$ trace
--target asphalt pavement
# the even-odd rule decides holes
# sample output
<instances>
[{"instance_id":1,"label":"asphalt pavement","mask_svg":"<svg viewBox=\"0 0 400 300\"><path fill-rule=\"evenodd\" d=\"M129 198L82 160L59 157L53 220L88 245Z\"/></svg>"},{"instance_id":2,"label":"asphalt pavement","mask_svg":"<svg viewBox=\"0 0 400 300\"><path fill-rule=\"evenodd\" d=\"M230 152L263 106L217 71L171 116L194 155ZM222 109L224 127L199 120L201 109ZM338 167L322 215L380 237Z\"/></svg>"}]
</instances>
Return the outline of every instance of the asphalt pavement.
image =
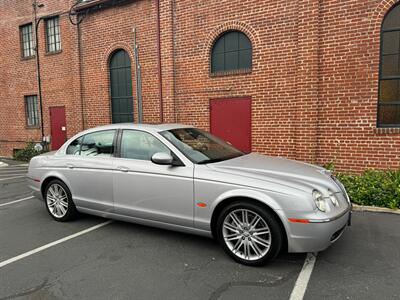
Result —
<instances>
[{"instance_id":1,"label":"asphalt pavement","mask_svg":"<svg viewBox=\"0 0 400 300\"><path fill-rule=\"evenodd\" d=\"M282 254L273 262L263 267L247 267L236 263L229 258L214 240L206 238L116 221L103 225L88 232L83 230L105 223L105 219L84 215L74 221L66 223L55 222L48 214L43 203L30 195L24 176L28 167L22 165L12 165L0 168L0 299L182 299L290 299L293 290L298 283L305 259L307 254ZM325 251L317 254L316 261L308 282L304 288L304 299L400 299L400 215L358 212L354 214L353 225L346 230L341 239Z\"/></svg>"}]
</instances>

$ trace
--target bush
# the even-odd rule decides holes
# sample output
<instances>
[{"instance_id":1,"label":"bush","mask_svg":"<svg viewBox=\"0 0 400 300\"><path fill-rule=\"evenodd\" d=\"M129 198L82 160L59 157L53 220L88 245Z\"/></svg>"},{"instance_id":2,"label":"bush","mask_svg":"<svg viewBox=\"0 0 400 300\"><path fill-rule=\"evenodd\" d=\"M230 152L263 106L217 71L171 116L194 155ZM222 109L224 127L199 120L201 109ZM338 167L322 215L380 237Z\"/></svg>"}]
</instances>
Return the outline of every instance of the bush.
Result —
<instances>
[{"instance_id":1,"label":"bush","mask_svg":"<svg viewBox=\"0 0 400 300\"><path fill-rule=\"evenodd\" d=\"M353 203L361 205L365 205L385 207L394 209L395 208L400 208L400 170L389 170L385 171L373 170L366 170L360 175L336 174L338 178L344 185Z\"/></svg>"},{"instance_id":2,"label":"bush","mask_svg":"<svg viewBox=\"0 0 400 300\"><path fill-rule=\"evenodd\" d=\"M16 160L29 162L31 159L33 157L43 153L47 151L38 151L34 149L35 143L33 142L29 142L25 148L17 151L16 152L14 155L14 159Z\"/></svg>"}]
</instances>

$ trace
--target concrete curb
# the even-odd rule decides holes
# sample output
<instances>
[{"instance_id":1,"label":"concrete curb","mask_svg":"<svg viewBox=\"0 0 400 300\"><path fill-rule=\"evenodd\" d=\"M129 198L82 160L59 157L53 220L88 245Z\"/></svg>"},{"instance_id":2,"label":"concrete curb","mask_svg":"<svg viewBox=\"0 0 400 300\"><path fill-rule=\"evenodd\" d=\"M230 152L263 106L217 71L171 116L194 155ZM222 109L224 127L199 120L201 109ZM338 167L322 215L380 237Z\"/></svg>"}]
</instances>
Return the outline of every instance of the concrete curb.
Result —
<instances>
[{"instance_id":1,"label":"concrete curb","mask_svg":"<svg viewBox=\"0 0 400 300\"><path fill-rule=\"evenodd\" d=\"M0 167L6 167L9 165L5 163L0 161Z\"/></svg>"},{"instance_id":2,"label":"concrete curb","mask_svg":"<svg viewBox=\"0 0 400 300\"><path fill-rule=\"evenodd\" d=\"M382 207L370 206L365 206L361 205L353 204L353 211L370 212L390 213L395 214L399 214L400 216L400 209L391 209Z\"/></svg>"}]
</instances>

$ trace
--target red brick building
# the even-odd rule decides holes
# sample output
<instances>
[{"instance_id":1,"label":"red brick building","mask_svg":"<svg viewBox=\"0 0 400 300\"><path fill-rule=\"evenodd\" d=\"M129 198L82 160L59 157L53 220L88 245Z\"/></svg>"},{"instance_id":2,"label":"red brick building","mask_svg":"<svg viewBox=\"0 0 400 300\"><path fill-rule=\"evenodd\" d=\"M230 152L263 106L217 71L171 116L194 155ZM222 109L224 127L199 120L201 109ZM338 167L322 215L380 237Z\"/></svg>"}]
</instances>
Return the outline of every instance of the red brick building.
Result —
<instances>
[{"instance_id":1,"label":"red brick building","mask_svg":"<svg viewBox=\"0 0 400 300\"><path fill-rule=\"evenodd\" d=\"M138 121L137 76L133 43L135 29L141 72L143 119L145 123L174 122L191 124L234 139L240 136L240 143L253 151L318 163L334 162L339 169L357 171L367 168L399 168L400 142L400 8L397 0L307 0L287 1L141 0L122 1L112 0L71 1L42 0L32 5L33 0L0 0L0 155L11 156L14 149L21 149L29 140L40 141L43 136L51 136L53 146L83 129L117 121ZM35 53L35 26L34 7L37 13L38 52L39 65ZM42 110L38 85L37 64L40 68Z\"/></svg>"}]
</instances>

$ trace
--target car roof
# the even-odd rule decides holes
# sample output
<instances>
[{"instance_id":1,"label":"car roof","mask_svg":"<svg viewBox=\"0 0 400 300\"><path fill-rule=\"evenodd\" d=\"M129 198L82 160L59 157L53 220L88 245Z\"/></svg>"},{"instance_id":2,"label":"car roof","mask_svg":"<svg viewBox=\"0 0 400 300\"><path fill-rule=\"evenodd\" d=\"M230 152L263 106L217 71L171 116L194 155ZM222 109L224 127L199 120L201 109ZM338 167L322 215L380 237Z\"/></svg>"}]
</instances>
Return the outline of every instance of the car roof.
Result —
<instances>
[{"instance_id":1,"label":"car roof","mask_svg":"<svg viewBox=\"0 0 400 300\"><path fill-rule=\"evenodd\" d=\"M160 124L147 124L127 123L119 123L115 124L112 124L95 127L84 131L84 133L87 133L101 130L116 129L131 129L142 130L146 131L157 132L174 129L183 128L188 128L192 127L192 126L181 124L168 123Z\"/></svg>"}]
</instances>

